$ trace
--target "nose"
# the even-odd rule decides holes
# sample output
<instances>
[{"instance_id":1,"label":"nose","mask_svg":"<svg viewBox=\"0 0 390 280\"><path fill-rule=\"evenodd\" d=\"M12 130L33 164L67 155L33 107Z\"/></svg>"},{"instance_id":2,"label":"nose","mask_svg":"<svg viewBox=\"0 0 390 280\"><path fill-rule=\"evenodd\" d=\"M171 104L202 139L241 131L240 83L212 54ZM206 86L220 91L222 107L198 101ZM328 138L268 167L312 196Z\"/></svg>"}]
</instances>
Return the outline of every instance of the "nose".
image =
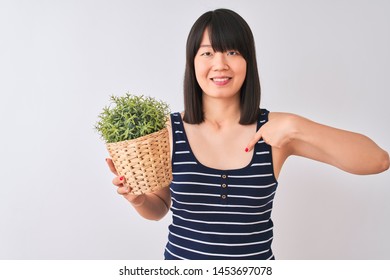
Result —
<instances>
[{"instance_id":1,"label":"nose","mask_svg":"<svg viewBox=\"0 0 390 280\"><path fill-rule=\"evenodd\" d=\"M214 59L213 70L216 71L228 70L229 68L226 56L226 54L221 52L216 52L214 56Z\"/></svg>"}]
</instances>

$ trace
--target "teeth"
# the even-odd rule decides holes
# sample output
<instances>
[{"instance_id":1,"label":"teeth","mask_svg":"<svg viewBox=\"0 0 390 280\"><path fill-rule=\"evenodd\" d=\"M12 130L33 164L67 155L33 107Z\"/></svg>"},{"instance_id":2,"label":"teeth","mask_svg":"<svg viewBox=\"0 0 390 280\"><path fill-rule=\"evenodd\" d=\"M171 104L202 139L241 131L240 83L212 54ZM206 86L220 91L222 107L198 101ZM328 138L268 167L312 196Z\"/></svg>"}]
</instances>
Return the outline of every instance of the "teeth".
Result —
<instances>
[{"instance_id":1,"label":"teeth","mask_svg":"<svg viewBox=\"0 0 390 280\"><path fill-rule=\"evenodd\" d=\"M213 81L218 82L223 82L229 80L229 78L213 78Z\"/></svg>"}]
</instances>

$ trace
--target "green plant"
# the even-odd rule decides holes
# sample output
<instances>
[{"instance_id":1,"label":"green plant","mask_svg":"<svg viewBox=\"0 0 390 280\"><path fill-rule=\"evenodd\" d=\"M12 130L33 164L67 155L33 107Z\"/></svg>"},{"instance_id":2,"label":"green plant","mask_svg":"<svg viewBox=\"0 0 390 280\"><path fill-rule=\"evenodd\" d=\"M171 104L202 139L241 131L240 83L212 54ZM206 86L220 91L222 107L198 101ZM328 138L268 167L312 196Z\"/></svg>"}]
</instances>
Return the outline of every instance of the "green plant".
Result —
<instances>
[{"instance_id":1,"label":"green plant","mask_svg":"<svg viewBox=\"0 0 390 280\"><path fill-rule=\"evenodd\" d=\"M108 143L112 143L126 140L130 140L156 132L162 129L166 126L167 117L170 111L168 104L151 97L147 97L143 95L139 96L127 93L123 96L110 96L111 104L108 106L104 107L102 112L99 116L100 120L96 123L95 128L100 134L103 139Z\"/></svg>"}]
</instances>

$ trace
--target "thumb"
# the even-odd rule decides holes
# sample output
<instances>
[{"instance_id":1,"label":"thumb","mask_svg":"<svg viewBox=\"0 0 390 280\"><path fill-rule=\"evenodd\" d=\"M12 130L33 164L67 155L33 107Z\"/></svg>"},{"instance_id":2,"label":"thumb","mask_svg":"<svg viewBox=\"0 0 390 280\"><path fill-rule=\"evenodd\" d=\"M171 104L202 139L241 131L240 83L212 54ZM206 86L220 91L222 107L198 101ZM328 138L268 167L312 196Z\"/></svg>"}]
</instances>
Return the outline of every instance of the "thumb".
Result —
<instances>
[{"instance_id":1,"label":"thumb","mask_svg":"<svg viewBox=\"0 0 390 280\"><path fill-rule=\"evenodd\" d=\"M249 152L253 149L255 145L262 137L261 127L256 133L252 139L250 141L245 149L245 152Z\"/></svg>"},{"instance_id":2,"label":"thumb","mask_svg":"<svg viewBox=\"0 0 390 280\"><path fill-rule=\"evenodd\" d=\"M109 168L111 171L112 172L116 175L118 176L118 175L117 171L113 163L112 159L108 158L106 158L106 161L109 167Z\"/></svg>"}]
</instances>

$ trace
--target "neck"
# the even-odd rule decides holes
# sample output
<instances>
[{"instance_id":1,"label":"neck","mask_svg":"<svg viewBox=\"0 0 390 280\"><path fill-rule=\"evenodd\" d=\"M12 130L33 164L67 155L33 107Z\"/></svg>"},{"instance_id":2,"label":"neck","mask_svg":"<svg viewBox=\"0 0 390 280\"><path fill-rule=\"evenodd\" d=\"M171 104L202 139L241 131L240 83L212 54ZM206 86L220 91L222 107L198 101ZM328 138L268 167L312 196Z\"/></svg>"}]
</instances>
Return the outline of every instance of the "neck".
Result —
<instances>
[{"instance_id":1,"label":"neck","mask_svg":"<svg viewBox=\"0 0 390 280\"><path fill-rule=\"evenodd\" d=\"M234 124L238 124L240 119L240 107L239 100L234 102L225 100L213 99L206 98L207 100L203 99L203 103L204 117L205 123L211 124L219 127L228 126Z\"/></svg>"}]
</instances>

